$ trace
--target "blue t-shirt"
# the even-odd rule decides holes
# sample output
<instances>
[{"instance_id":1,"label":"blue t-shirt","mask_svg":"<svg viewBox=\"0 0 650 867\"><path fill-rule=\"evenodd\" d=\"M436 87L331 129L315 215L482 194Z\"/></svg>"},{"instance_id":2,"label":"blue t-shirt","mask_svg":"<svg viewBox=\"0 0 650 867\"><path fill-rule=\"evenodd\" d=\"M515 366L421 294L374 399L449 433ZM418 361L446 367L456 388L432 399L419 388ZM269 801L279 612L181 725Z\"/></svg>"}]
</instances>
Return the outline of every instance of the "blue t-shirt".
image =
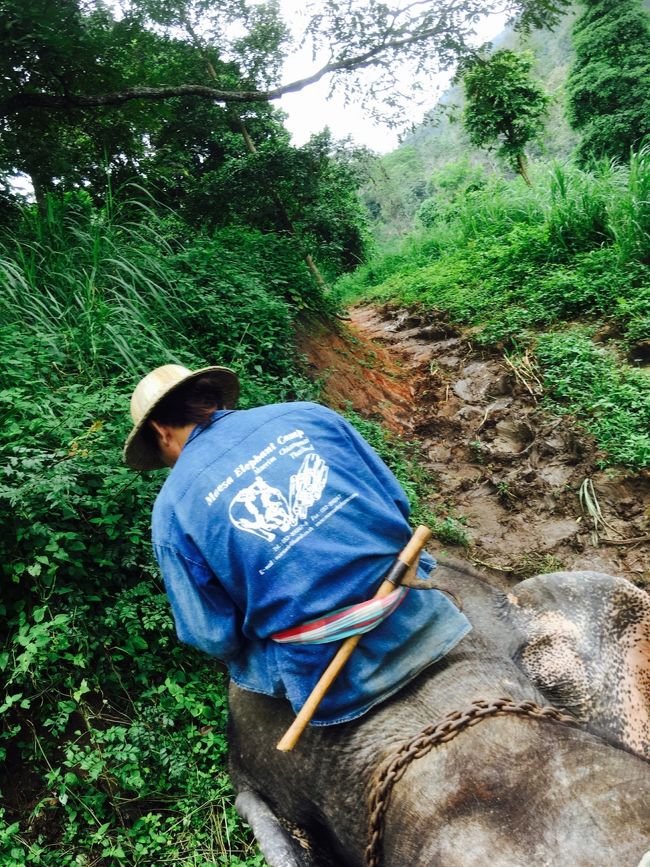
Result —
<instances>
[{"instance_id":1,"label":"blue t-shirt","mask_svg":"<svg viewBox=\"0 0 650 867\"><path fill-rule=\"evenodd\" d=\"M277 644L269 636L373 596L382 578L410 537L408 502L402 488L381 459L347 421L333 411L313 403L285 403L241 411L218 411L207 428L195 427L158 496L153 511L153 547L163 575L180 639L226 662L234 682L246 689L288 699L296 712L301 707L340 644L306 645ZM326 725L350 720L366 712L452 648L470 629L469 623L444 594L434 590L411 590L396 611L363 638L318 710L312 724ZM423 553L419 574L426 576L434 561Z\"/></svg>"}]
</instances>

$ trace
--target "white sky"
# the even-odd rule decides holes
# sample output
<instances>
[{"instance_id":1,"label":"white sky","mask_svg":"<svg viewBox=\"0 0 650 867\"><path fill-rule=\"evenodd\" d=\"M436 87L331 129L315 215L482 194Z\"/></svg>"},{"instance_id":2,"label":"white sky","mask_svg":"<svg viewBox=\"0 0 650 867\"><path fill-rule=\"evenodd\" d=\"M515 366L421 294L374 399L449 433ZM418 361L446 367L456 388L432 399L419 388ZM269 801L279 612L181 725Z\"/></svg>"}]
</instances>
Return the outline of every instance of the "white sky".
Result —
<instances>
[{"instance_id":1,"label":"white sky","mask_svg":"<svg viewBox=\"0 0 650 867\"><path fill-rule=\"evenodd\" d=\"M321 132L327 125L336 139L350 135L357 144L365 145L378 153L388 153L397 147L400 130L374 122L361 104L345 104L342 95L338 94L329 97L330 82L329 77L298 92L284 96L274 103L289 115L285 123L292 136L292 142L298 146L306 142L312 134ZM434 107L438 99L449 83L451 72L432 76L431 85L426 102L422 103L422 94L414 95L408 110L410 125L419 123L427 111ZM314 71L322 64L312 61L309 49L294 54L287 59L281 81L285 83L304 77ZM284 19L298 35L304 27L306 14L304 0L279 0ZM477 26L478 44L491 40L505 27L507 16L503 14L488 17ZM405 70L400 89L409 92L409 71ZM365 70L362 75L372 75L371 70Z\"/></svg>"}]
</instances>

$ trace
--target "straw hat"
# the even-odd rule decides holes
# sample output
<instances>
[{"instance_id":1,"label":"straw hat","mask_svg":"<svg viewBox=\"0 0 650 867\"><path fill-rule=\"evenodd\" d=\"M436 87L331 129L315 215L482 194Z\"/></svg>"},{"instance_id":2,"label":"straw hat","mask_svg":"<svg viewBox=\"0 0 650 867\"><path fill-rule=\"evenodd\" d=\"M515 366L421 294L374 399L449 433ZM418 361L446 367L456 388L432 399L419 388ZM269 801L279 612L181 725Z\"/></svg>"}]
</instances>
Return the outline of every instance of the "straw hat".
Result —
<instances>
[{"instance_id":1,"label":"straw hat","mask_svg":"<svg viewBox=\"0 0 650 867\"><path fill-rule=\"evenodd\" d=\"M169 364L157 368L144 377L138 384L131 397L130 411L134 426L126 441L123 453L124 462L135 470L149 470L161 468L165 466L158 452L151 447L141 435L142 430L151 414L161 401L181 386L201 376L208 375L214 380L215 388L221 394L221 403L229 409L236 404L239 394L239 380L233 371L225 367L213 366L192 371L181 365Z\"/></svg>"}]
</instances>

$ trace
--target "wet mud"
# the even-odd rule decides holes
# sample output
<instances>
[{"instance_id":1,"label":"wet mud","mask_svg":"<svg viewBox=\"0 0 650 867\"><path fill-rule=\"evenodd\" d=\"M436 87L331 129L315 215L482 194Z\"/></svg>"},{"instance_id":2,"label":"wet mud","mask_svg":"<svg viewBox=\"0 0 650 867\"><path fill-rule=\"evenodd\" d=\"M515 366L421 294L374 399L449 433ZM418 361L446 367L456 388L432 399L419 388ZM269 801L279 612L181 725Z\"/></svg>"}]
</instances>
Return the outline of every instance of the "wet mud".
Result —
<instances>
[{"instance_id":1,"label":"wet mud","mask_svg":"<svg viewBox=\"0 0 650 867\"><path fill-rule=\"evenodd\" d=\"M315 376L322 382L324 400L337 409L350 406L365 416L379 419L392 431L421 444L423 463L432 476L431 504L439 511L449 512L462 520L471 544L464 555L504 585L536 573L561 569L591 569L621 576L650 589L650 473L598 468L598 450L592 438L568 417L556 417L541 406L542 391L533 363L514 369L502 353L486 351L472 344L472 329L460 330L440 317L385 305L352 307L349 321L314 325L299 346ZM593 482L592 492L603 517L596 537L593 517L580 506L579 490L587 478ZM460 551L445 543L445 549L458 555Z\"/></svg>"}]
</instances>

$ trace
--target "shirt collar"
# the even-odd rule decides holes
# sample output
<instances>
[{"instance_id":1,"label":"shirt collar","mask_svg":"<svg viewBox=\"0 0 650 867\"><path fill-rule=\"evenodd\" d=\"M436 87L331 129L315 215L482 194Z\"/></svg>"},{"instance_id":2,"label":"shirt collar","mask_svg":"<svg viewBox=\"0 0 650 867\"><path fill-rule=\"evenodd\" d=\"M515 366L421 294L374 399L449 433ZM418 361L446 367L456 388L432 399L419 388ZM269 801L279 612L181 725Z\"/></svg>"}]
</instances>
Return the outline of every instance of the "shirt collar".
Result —
<instances>
[{"instance_id":1,"label":"shirt collar","mask_svg":"<svg viewBox=\"0 0 650 867\"><path fill-rule=\"evenodd\" d=\"M235 410L217 410L212 414L211 419L208 425L196 425L189 435L184 447L186 447L191 441L195 439L204 431L218 421L231 413L235 412Z\"/></svg>"}]
</instances>

